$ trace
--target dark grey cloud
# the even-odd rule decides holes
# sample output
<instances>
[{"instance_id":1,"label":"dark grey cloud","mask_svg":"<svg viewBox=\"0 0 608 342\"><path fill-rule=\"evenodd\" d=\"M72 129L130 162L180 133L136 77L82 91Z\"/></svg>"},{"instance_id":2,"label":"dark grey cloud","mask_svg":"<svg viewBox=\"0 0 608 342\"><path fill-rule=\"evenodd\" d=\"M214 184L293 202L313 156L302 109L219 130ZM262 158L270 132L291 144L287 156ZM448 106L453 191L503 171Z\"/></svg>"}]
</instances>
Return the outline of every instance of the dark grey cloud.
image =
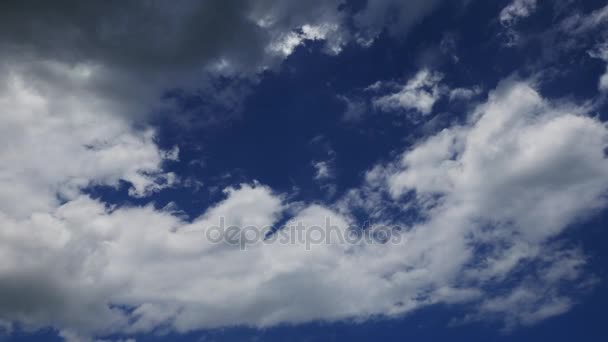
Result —
<instances>
[{"instance_id":1,"label":"dark grey cloud","mask_svg":"<svg viewBox=\"0 0 608 342\"><path fill-rule=\"evenodd\" d=\"M296 9L301 13L296 16L292 15L290 6L272 1L259 2L230 0L222 1L188 1L173 3L162 1L137 1L133 2L107 1L83 2L68 0L50 2L36 1L6 1L0 4L0 37L3 49L73 63L84 61L98 61L129 70L153 71L186 68L222 58L243 66L256 67L264 60L266 46L276 30L290 30L309 22L317 20L336 20L337 12L337 1L306 1L306 8L300 4ZM256 23L256 15L260 18L269 17L274 21L270 27L262 27ZM323 10L330 15L317 16Z\"/></svg>"},{"instance_id":2,"label":"dark grey cloud","mask_svg":"<svg viewBox=\"0 0 608 342\"><path fill-rule=\"evenodd\" d=\"M164 1L97 1L83 2L74 0L44 1L24 0L0 2L0 70L5 74L16 71L49 88L63 87L68 92L75 88L90 92L86 96L104 97L124 108L116 110L131 113L150 109L141 107L141 103L150 104L157 100L161 91L169 87L209 90L214 87L200 86L216 74L253 78L262 70L275 69L294 47L306 39L325 39L330 52L338 53L342 45L354 41L369 43L385 27L392 33L405 33L438 5L438 1L371 1L355 14L343 9L344 0L312 0L308 1L286 0L219 0L170 2ZM74 83L57 64L69 69L79 68L94 72L83 81ZM355 15L355 32L345 27L345 17ZM309 30L298 35L294 33L304 28Z\"/></svg>"},{"instance_id":3,"label":"dark grey cloud","mask_svg":"<svg viewBox=\"0 0 608 342\"><path fill-rule=\"evenodd\" d=\"M116 106L115 112L128 113L131 117L134 113L150 111L153 104L157 104L160 93L168 88L177 87L208 92L215 87L207 83L216 74L252 78L260 71L277 67L286 55L272 48L286 40L289 34L304 25L340 27L341 17L338 7L340 0L315 1L181 1L177 3L162 1L99 1L85 2L64 0L55 2L35 1L5 1L0 4L0 70L5 76L14 73L25 76L39 88L61 94L78 92L84 97L104 98Z\"/></svg>"}]
</instances>

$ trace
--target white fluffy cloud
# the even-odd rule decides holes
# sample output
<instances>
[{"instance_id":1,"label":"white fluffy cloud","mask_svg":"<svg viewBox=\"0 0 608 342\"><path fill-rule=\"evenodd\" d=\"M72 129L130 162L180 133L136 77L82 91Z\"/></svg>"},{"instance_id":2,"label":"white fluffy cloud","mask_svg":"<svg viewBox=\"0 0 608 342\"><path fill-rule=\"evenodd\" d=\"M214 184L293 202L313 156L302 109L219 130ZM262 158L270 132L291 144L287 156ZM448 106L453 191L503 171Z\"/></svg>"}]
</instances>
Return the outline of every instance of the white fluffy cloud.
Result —
<instances>
[{"instance_id":1,"label":"white fluffy cloud","mask_svg":"<svg viewBox=\"0 0 608 342\"><path fill-rule=\"evenodd\" d=\"M582 109L567 106L555 107L546 102L526 83L504 82L490 97L487 103L477 109L472 126L456 127L445 130L425 141L404 155L401 161L402 171L396 172L388 178L390 192L395 198L407 191L415 190L420 197L441 194L447 196L440 201L446 204L454 202L469 210L475 210L471 214L497 222L511 222L522 236L535 240L542 240L562 230L567 222L571 222L586 209L592 209L598 204L607 185L608 164L603 151L608 141L608 137L605 125L580 113Z\"/></svg>"},{"instance_id":2,"label":"white fluffy cloud","mask_svg":"<svg viewBox=\"0 0 608 342\"><path fill-rule=\"evenodd\" d=\"M479 302L480 313L470 317L491 317L496 314L506 320L507 326L529 324L567 310L574 302L559 292L561 282L576 279L585 260L577 251L561 250L548 241L561 233L571 224L605 206L605 194L608 187L608 161L603 153L608 141L608 131L604 123L585 115L585 109L570 105L556 106L545 100L528 84L509 80L502 83L490 96L486 103L478 107L467 125L445 129L405 152L397 163L374 168L369 172L367 185L350 193L342 207L347 212L354 206L368 211L373 218L380 219L395 210L414 210L424 223L412 223L412 228L406 234L411 246L420 246L421 250L410 253L425 255L431 274L454 280L459 273L461 282L481 291L488 285L497 286L513 272L526 265L537 270L515 288L498 297L487 294ZM487 248L490 252L480 253L476 246ZM404 198L413 193L414 201ZM384 190L389 197L380 195Z\"/></svg>"},{"instance_id":3,"label":"white fluffy cloud","mask_svg":"<svg viewBox=\"0 0 608 342\"><path fill-rule=\"evenodd\" d=\"M86 209L80 213L84 218L74 231L69 231L59 216L58 208L74 206L78 202L83 188L96 185L117 186L121 180L131 184L130 195L141 196L170 185L176 177L161 170L165 159L175 157L177 150L167 153L159 149L154 141L154 132L148 129L136 130L123 117L113 114L114 105L105 98L100 99L80 91L69 92L23 73L18 69L12 69L0 82L1 93L0 98L0 159L3 165L0 171L0 186L3 190L0 196L0 256L0 291L4 300L0 308L0 317L6 321L15 321L34 327L49 324L61 328L69 324L86 329L98 325L110 325L119 320L119 316L103 301L103 296L112 291L112 285L107 283L96 285L94 276L96 264L86 262L95 258L95 245L103 241L94 241L95 233L86 217ZM62 71L75 82L86 82L92 70L75 68Z\"/></svg>"},{"instance_id":4,"label":"white fluffy cloud","mask_svg":"<svg viewBox=\"0 0 608 342\"><path fill-rule=\"evenodd\" d=\"M549 241L574 221L604 204L600 197L608 188L608 163L602 151L608 143L608 129L575 106L554 106L525 83L506 81L471 115L470 124L447 129L408 150L396 164L375 167L367 177L367 182L331 207L293 202L259 183L227 189L223 200L189 223L168 211L145 207L113 207L80 193L79 188L93 183L113 185L120 179L130 182L141 192L153 186L162 174L162 157L171 155L158 150L150 134L136 131L119 118L98 113L92 118L75 102L53 99L13 81L9 86L12 96L3 101L19 101L20 114L2 116L15 135L3 135L12 161L2 180L2 189L11 189L26 206L19 211L9 197L0 202L0 295L11 299L0 304L0 321L19 321L27 327L55 326L67 337L156 331L159 327L180 331L237 325L264 327L282 323L398 315L435 303L473 303L478 307L465 320L477 320L484 314L506 320L507 325L529 324L567 310L575 301L559 292L559 283L581 280L584 257L577 250L564 250ZM225 226L270 226L289 216L287 225L324 226L328 218L336 231L344 233L354 221L348 211L363 202L371 212L391 206L403 211L416 207L423 220L408 223L388 214L375 217L378 222L403 226L398 242L383 244L341 244L337 239L328 244L252 244L243 250L237 245L213 244L204 233L224 220ZM536 271L497 297L491 287L501 286L523 264ZM51 167L43 167L45 157L62 161ZM403 201L404 193L415 191L414 201ZM62 116L53 116L55 105L62 109ZM364 195L375 201L357 202ZM37 172L36 178L26 173L28 168ZM66 194L61 201L55 199L57 193ZM66 135L73 144L61 142Z\"/></svg>"},{"instance_id":5,"label":"white fluffy cloud","mask_svg":"<svg viewBox=\"0 0 608 342\"><path fill-rule=\"evenodd\" d=\"M129 184L131 196L143 196L171 185L178 177L163 170L164 163L178 158L179 148L163 152L156 144L154 131L133 118L149 109L164 81L187 83L182 77L194 70L248 74L277 64L306 39L325 40L329 51L336 54L351 35L343 30L337 2L259 1L248 3L218 1L201 4L187 3L168 12L161 2L129 5L123 10L91 7L101 13L71 13L52 7L26 17L33 21L15 21L26 9L19 4L1 13L2 56L0 90L0 282L0 330L10 330L11 321L32 329L49 326L59 329L66 340L76 341L112 333L129 335L166 329L180 331L240 325L266 327L276 324L400 315L436 303L472 303L478 309L465 318L468 322L488 315L505 321L508 326L533 323L568 310L576 301L558 290L563 281L583 284L585 258L581 251L564 249L551 240L575 221L604 206L608 167L604 152L608 142L607 126L574 105L552 104L524 82L504 81L472 115L467 125L451 127L414 146L393 163L373 167L362 185L331 205L290 203L289 197L260 184L245 184L225 190L225 198L190 223L166 208L114 206L83 194L88 186ZM342 235L354 221L353 208L362 207L375 222L402 226L398 242L383 244L254 244L243 250L238 245L212 244L204 234L214 225L272 227L287 218L287 225L325 226L327 218ZM354 23L367 31L366 41L387 27L391 33L403 33L435 7L437 2L373 1L356 16ZM394 93L376 98L374 104L384 110L414 110L427 115L444 92L439 74L424 69ZM207 13L225 13L227 29L208 27ZM524 279L509 287L509 276L525 264L534 270ZM331 175L329 164L316 164L319 178ZM148 22L157 23L166 37L145 29ZM56 48L45 44L57 37L63 37ZM465 98L470 94L460 90L454 97ZM508 287L498 295L491 289ZM149 57L143 64L141 50Z\"/></svg>"},{"instance_id":6,"label":"white fluffy cloud","mask_svg":"<svg viewBox=\"0 0 608 342\"><path fill-rule=\"evenodd\" d=\"M93 185L106 185L117 186L121 179L132 184L131 194L141 196L172 183L175 175L160 173L163 160L176 155L177 149L168 155L156 147L153 130L133 130L130 122L118 115L114 115L115 105L103 98L99 99L85 91L58 89L51 84L41 81L34 82L18 70L10 70L2 81L0 97L0 156L3 166L0 172L0 183L3 190L0 196L0 207L3 211L22 217L37 211L48 211L61 202L78 196L81 188ZM95 71L77 67L61 70L76 83L85 82Z\"/></svg>"},{"instance_id":7,"label":"white fluffy cloud","mask_svg":"<svg viewBox=\"0 0 608 342\"><path fill-rule=\"evenodd\" d=\"M327 269L310 269L304 258L313 254L297 249L256 249L246 252L206 245L201 234L191 233L226 216L226 224L272 225L290 206L264 186L246 186L227 191L227 199L190 224L165 209L116 207L82 195L87 186L119 186L123 181L130 185L130 196L145 196L177 181L176 175L162 171L164 162L178 159L179 149L159 150L154 133L140 118L164 108L157 106L158 95L169 87L214 87L193 82L218 74L246 77L276 66L306 40L324 40L329 53L337 53L351 37L343 27L340 1L257 1L253 2L229 1L185 2L178 6L146 1L114 6L94 5L82 7L68 2L33 7L21 2L4 2L1 13L0 92L0 189L0 297L0 319L2 330L10 330L11 322L20 322L25 328L56 327L67 341L85 340L88 336L113 332L128 333L153 330L161 326L184 330L240 324L263 326L286 321L301 322L321 318L340 318L367 312L357 306L342 306L343 299L331 297L340 290L353 291L337 277L325 279ZM301 218L314 219L332 215L343 230L345 219L325 208L313 206L302 211ZM314 258L338 258L342 250L330 249ZM274 252L285 254L283 266L276 263ZM299 299L286 309L283 303L295 297ZM424 12L412 19L412 23L430 11L430 5ZM357 290L360 297L365 289L363 283ZM287 295L276 298L279 289Z\"/></svg>"}]
</instances>

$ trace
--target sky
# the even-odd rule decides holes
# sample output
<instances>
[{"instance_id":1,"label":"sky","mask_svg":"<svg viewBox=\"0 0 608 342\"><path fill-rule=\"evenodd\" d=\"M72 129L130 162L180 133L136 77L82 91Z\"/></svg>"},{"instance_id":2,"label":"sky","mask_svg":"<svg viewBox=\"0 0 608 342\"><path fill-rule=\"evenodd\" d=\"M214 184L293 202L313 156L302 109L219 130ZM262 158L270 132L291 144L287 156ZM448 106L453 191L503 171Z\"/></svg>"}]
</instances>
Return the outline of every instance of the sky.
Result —
<instances>
[{"instance_id":1,"label":"sky","mask_svg":"<svg viewBox=\"0 0 608 342\"><path fill-rule=\"evenodd\" d=\"M0 341L126 342L131 341L573 341L606 341L605 310L608 300L608 10L605 1L549 0L410 0L352 0L60 1L1 1L0 5Z\"/></svg>"}]
</instances>

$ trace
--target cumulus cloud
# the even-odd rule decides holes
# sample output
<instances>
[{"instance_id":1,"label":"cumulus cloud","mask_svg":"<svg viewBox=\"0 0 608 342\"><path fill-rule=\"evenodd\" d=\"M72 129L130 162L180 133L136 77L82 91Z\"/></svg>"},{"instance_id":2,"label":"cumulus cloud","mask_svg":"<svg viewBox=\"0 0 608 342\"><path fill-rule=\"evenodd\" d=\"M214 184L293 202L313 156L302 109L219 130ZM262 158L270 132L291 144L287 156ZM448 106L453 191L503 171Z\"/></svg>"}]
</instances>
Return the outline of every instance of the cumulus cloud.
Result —
<instances>
[{"instance_id":1,"label":"cumulus cloud","mask_svg":"<svg viewBox=\"0 0 608 342\"><path fill-rule=\"evenodd\" d=\"M451 271L464 275L461 284L469 284L480 290L489 285L497 286L519 267L531 267L537 273L514 288L506 288L506 295L493 298L489 293L479 304L480 318L491 312L505 319L507 326L532 323L567 310L573 304L572 299L559 292L561 282L576 279L584 258L574 251L555 251L549 240L557 236L573 223L605 205L608 165L604 152L608 139L608 131L603 123L585 115L585 109L570 105L555 106L545 100L528 84L510 80L502 83L475 112L470 119L470 124L445 129L405 152L396 164L375 167L367 174L367 185L351 192L342 207L347 212L355 208L363 209L376 219L387 217L388 213L403 210L417 215L409 215L409 220L416 218L408 235L421 231L415 245L426 248L429 265L436 267L431 274L444 275ZM487 252L480 253L475 246L483 246ZM441 245L441 251L433 251L434 244Z\"/></svg>"},{"instance_id":2,"label":"cumulus cloud","mask_svg":"<svg viewBox=\"0 0 608 342\"><path fill-rule=\"evenodd\" d=\"M0 84L3 90L0 94L0 159L4 165L0 173L0 182L4 190L0 196L0 206L5 212L20 216L27 216L33 212L50 210L62 201L77 197L83 188L95 185L118 186L121 180L131 183L130 193L135 196L141 196L170 185L176 180L175 175L161 172L161 166L165 160L177 158L179 152L177 148L167 152L159 150L154 140L154 131L150 129L135 130L125 118L114 114L114 103L90 96L82 97L78 91L70 92L55 88L50 84L28 82L27 76L16 70L8 73ZM62 70L69 77L79 79L88 77L85 71L74 69Z\"/></svg>"},{"instance_id":3,"label":"cumulus cloud","mask_svg":"<svg viewBox=\"0 0 608 342\"><path fill-rule=\"evenodd\" d=\"M10 331L13 321L28 330L54 326L65 340L84 341L110 334L128 335L163 330L185 331L240 325L265 327L283 323L393 317L436 303L470 303L477 309L466 318L471 321L490 314L510 325L530 324L568 310L576 301L560 291L562 282L583 284L585 258L581 251L563 248L553 240L571 224L605 205L608 167L604 152L608 142L608 128L576 105L548 102L526 82L504 81L471 116L467 124L443 130L403 153L398 161L369 170L363 184L332 204L292 203L287 196L258 183L228 187L220 201L189 222L170 205L160 211L152 206L116 206L85 195L88 187L129 185L131 196L144 196L170 186L179 179L165 170L165 164L179 159L179 147L164 151L158 147L153 128L133 118L149 109L166 82L185 85L200 73L251 75L277 65L305 40L325 40L328 51L336 54L351 35L342 27L338 1L234 1L186 2L170 6L163 2L129 2L116 7L94 4L85 6L69 1L38 6L11 1L0 4L0 70L0 161L0 299L0 329ZM353 212L360 209L379 224L398 225L395 242L374 244L304 243L235 245L214 243L204 234L219 225L244 230L249 226L277 228L277 224L330 227L344 236L357 221ZM364 40L377 35L383 29L402 34L434 8L438 2L369 1L353 22L368 31ZM373 99L381 110L412 110L428 115L444 92L439 74L423 69L404 85L378 84L396 91ZM529 277L514 282L509 277L523 265L533 270ZM315 164L320 179L331 175L329 165ZM456 98L470 96L465 90L454 93ZM491 290L504 287L499 296Z\"/></svg>"},{"instance_id":4,"label":"cumulus cloud","mask_svg":"<svg viewBox=\"0 0 608 342\"><path fill-rule=\"evenodd\" d=\"M567 310L575 301L558 290L561 283L581 281L584 258L578 251L565 249L550 241L577 219L604 205L602 197L608 187L608 163L602 150L608 145L608 129L574 105L551 105L526 83L506 81L471 115L470 124L449 128L408 150L395 164L378 166L368 173L366 182L333 205L290 203L288 197L260 184L245 184L225 190L225 198L189 223L170 211L144 207L114 207L75 191L63 201L54 201L55 193L72 186L71 177L84 179L78 186L92 182L114 183L117 178L147 186L154 180L132 176L141 170L160 172L160 153L152 141L111 121L124 132L110 148L127 149L134 159L125 170L119 159L110 168L102 164L97 174L86 168L91 153L103 161L107 143L97 143L94 128L79 127L84 138L76 148L56 143L54 154L31 152L27 160L46 154L58 159L68 152L75 161L65 161L66 172L38 167L41 192L22 191L20 199L45 198L44 205L32 204L27 211L17 213L11 203L0 201L0 250L2 254L0 292L5 300L0 306L0 321L16 321L31 329L53 325L67 337L150 332L162 327L181 332L237 325L265 327L277 324L380 316L393 317L436 303L469 303L478 308L466 318L473 321L486 314L505 320L507 325L529 324ZM261 243L245 246L213 243L206 235L213 227L273 227L286 216L286 226L325 227L329 222L334 232L345 234L356 221L350 212L362 204L370 213L386 206L403 212L415 207L421 219L407 222L386 213L375 217L379 223L402 227L397 239L388 243L340 243L339 239L323 243ZM527 278L508 286L511 274L524 265L535 271ZM46 107L25 92L32 106ZM27 151L28 145L13 144L13 151ZM12 184L26 181L9 179L2 186L10 189ZM490 290L498 286L507 286L498 296ZM414 191L416 196L406 201L407 193ZM377 201L358 201L364 195ZM47 139L58 139L51 132Z\"/></svg>"},{"instance_id":5,"label":"cumulus cloud","mask_svg":"<svg viewBox=\"0 0 608 342\"><path fill-rule=\"evenodd\" d=\"M565 107L552 107L525 83L504 82L476 112L475 123L469 127L457 127L445 130L427 140L403 156L401 164L404 169L393 174L388 178L389 189L394 198L414 189L420 197L436 194L451 194L445 201L452 197L458 198L457 203L476 204L474 210L491 214L494 221L511 221L522 230L517 233L532 238L545 238L564 229L564 222L571 222L586 208L594 208L599 202L607 184L605 178L607 163L603 150L607 142L606 128L602 123L578 113L584 109ZM574 170L566 171L574 162L577 166ZM514 203L511 198L519 198Z\"/></svg>"},{"instance_id":6,"label":"cumulus cloud","mask_svg":"<svg viewBox=\"0 0 608 342\"><path fill-rule=\"evenodd\" d=\"M385 111L414 110L425 115L430 114L435 103L442 96L443 90L439 83L444 78L442 74L425 69L422 69L411 79L404 85L399 87L400 89L394 93L377 97L373 99L374 106ZM382 86L381 82L371 86L371 90Z\"/></svg>"}]
</instances>

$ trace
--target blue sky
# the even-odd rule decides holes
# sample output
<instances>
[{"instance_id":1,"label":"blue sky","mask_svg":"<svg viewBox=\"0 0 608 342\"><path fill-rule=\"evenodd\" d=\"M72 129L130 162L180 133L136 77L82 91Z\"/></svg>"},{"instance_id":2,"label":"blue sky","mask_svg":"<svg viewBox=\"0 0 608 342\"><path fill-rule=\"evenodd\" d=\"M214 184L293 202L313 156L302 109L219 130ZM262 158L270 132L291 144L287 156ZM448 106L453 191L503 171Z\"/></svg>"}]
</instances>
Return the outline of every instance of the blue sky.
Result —
<instances>
[{"instance_id":1,"label":"blue sky","mask_svg":"<svg viewBox=\"0 0 608 342\"><path fill-rule=\"evenodd\" d=\"M608 257L606 246L608 171L608 8L604 1L469 0L453 1L266 1L212 1L105 3L10 1L0 6L0 236L0 341L330 341L334 340L489 341L603 341ZM329 239L327 221L338 235L372 237L352 242ZM304 241L292 234L297 223L304 226ZM220 222L236 231L236 244ZM315 240L313 231L327 235ZM293 239L279 244L283 235Z\"/></svg>"}]
</instances>

